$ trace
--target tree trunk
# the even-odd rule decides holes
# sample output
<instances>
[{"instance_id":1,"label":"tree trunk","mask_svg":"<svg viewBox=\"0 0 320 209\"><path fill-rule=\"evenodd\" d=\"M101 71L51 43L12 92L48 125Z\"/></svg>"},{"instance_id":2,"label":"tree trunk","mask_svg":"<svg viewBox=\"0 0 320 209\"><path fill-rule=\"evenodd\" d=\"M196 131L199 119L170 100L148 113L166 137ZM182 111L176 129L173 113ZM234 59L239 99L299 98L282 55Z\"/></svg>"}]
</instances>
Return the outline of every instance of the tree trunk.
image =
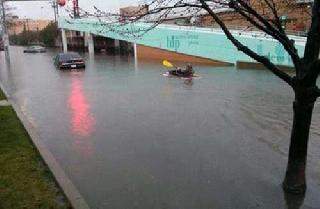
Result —
<instances>
[{"instance_id":1,"label":"tree trunk","mask_svg":"<svg viewBox=\"0 0 320 209\"><path fill-rule=\"evenodd\" d=\"M309 134L313 110L315 101L309 98L309 95L300 94L300 96L296 96L295 102L293 104L293 110L294 114L290 145L289 152L288 162L286 175L283 184L283 189L287 192L300 194L305 192L306 188L306 182L305 171L306 167L307 153Z\"/></svg>"}]
</instances>

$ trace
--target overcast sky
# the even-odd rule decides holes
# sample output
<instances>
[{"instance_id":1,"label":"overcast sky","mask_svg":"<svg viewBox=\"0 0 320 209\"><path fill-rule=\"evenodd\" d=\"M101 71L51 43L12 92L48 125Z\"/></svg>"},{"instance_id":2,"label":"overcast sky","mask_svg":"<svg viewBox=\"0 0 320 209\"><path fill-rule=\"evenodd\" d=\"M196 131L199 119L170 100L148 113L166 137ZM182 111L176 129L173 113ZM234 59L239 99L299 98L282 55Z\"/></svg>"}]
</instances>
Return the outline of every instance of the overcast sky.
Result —
<instances>
[{"instance_id":1,"label":"overcast sky","mask_svg":"<svg viewBox=\"0 0 320 209\"><path fill-rule=\"evenodd\" d=\"M16 8L11 12L21 18L44 19L54 19L54 13L51 7L49 2L7 2L6 4L11 7ZM100 9L106 11L110 11L114 12L119 10L117 8L130 5L138 5L138 2L144 2L140 0L79 0L79 6L86 10L93 10L93 5L97 6ZM65 8L60 8L60 13L65 15ZM68 4L71 5L72 0L67 0Z\"/></svg>"}]
</instances>

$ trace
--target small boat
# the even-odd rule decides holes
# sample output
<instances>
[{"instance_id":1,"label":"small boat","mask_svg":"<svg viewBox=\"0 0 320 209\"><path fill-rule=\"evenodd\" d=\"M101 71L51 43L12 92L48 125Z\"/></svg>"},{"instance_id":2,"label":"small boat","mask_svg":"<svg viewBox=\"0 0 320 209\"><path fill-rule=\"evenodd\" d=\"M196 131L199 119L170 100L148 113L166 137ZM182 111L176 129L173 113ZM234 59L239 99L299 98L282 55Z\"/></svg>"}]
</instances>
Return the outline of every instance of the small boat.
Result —
<instances>
[{"instance_id":1,"label":"small boat","mask_svg":"<svg viewBox=\"0 0 320 209\"><path fill-rule=\"evenodd\" d=\"M189 75L176 73L176 72L169 71L165 73L164 72L163 76L168 77L177 77L182 79L186 79L199 78L200 76L196 74L194 74L194 73L190 75L189 73Z\"/></svg>"},{"instance_id":2,"label":"small boat","mask_svg":"<svg viewBox=\"0 0 320 209\"><path fill-rule=\"evenodd\" d=\"M195 73L191 72L191 73L179 70L172 70L167 72L169 73L169 74L173 76L181 77L186 78L193 77L193 74Z\"/></svg>"},{"instance_id":3,"label":"small boat","mask_svg":"<svg viewBox=\"0 0 320 209\"><path fill-rule=\"evenodd\" d=\"M163 60L162 64L166 67L169 68L176 68L173 70L169 70L162 76L168 77L172 77L170 76L177 77L184 79L191 79L197 77L201 77L198 75L194 74L194 72L193 68L191 64L188 64L185 69L186 70L183 70L179 67L175 66L170 62L166 60Z\"/></svg>"}]
</instances>

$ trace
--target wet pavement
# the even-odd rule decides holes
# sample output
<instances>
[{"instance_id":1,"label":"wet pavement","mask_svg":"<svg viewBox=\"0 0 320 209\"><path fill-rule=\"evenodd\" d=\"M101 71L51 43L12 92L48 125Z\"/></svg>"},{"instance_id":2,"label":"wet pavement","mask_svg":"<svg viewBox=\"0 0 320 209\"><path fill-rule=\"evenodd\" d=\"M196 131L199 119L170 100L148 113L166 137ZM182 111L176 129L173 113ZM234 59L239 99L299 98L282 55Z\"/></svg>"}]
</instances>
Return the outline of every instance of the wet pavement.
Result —
<instances>
[{"instance_id":1,"label":"wet pavement","mask_svg":"<svg viewBox=\"0 0 320 209\"><path fill-rule=\"evenodd\" d=\"M307 175L308 181L308 189L305 197L285 196L280 186L285 172L291 124L293 93L284 83L267 71L259 70L236 70L232 67L219 67L195 66L195 71L202 77L193 81L162 77L165 70L160 63L143 61L135 62L133 58L98 55L94 57L85 56L87 63L86 71L59 71L53 65L53 57L57 51L52 50L44 54L23 54L21 47L12 47L11 52L11 64L6 66L3 52L1 53L0 70L0 79L12 98L20 107L80 192L92 208L132 209L208 209L243 208L247 209L264 208L295 208L311 209L320 208L320 126L320 112L319 103L316 105L310 138Z\"/></svg>"}]
</instances>

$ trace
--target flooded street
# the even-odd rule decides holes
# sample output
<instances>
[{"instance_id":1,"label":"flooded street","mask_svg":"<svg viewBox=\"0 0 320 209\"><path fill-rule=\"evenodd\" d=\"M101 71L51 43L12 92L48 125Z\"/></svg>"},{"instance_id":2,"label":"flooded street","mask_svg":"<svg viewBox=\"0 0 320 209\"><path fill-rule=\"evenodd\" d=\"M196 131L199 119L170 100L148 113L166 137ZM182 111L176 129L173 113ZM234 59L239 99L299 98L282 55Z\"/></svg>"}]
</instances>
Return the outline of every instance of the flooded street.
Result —
<instances>
[{"instance_id":1,"label":"flooded street","mask_svg":"<svg viewBox=\"0 0 320 209\"><path fill-rule=\"evenodd\" d=\"M287 85L266 70L237 70L231 67L194 66L195 70L201 77L192 81L161 76L165 71L161 63L141 61L135 62L133 58L115 56L99 55L92 57L85 55L87 69L80 71L58 71L53 64L53 57L58 52L53 50L43 54L23 54L23 48L11 47L11 66L5 64L4 52L0 53L0 80L12 98L31 122L49 149L91 207L95 209L232 209L237 208L252 209L261 208L320 209L320 99L315 107L310 138L307 171L308 190L304 199L285 197L282 191L281 184L285 173L291 126L293 93Z\"/></svg>"}]
</instances>

